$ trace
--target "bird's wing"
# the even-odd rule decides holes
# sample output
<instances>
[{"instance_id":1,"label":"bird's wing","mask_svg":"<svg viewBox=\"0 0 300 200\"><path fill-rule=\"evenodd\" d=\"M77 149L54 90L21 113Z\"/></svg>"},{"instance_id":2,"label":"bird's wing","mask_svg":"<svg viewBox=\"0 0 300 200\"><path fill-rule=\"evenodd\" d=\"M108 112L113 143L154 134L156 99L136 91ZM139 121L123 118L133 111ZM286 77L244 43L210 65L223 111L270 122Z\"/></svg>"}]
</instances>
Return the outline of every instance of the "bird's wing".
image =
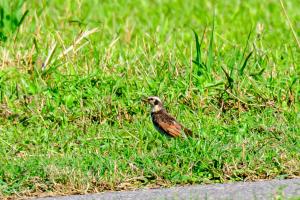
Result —
<instances>
[{"instance_id":1,"label":"bird's wing","mask_svg":"<svg viewBox=\"0 0 300 200\"><path fill-rule=\"evenodd\" d=\"M166 132L169 135L173 137L177 137L181 135L181 126L175 121L171 121L159 120L158 124L159 128Z\"/></svg>"}]
</instances>

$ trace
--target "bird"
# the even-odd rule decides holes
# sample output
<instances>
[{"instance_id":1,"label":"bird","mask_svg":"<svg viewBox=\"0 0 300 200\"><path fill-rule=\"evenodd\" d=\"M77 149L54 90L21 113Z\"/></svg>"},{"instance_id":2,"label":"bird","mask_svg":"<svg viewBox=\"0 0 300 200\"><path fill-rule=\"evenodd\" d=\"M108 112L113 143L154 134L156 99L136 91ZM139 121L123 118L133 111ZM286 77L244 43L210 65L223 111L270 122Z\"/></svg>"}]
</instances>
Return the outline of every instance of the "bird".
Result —
<instances>
[{"instance_id":1,"label":"bird","mask_svg":"<svg viewBox=\"0 0 300 200\"><path fill-rule=\"evenodd\" d=\"M177 137L185 137L188 135L193 135L192 131L182 125L172 116L168 113L164 107L162 102L159 97L155 96L151 96L147 98L147 102L151 105L151 116L154 127L162 134L167 136L176 138Z\"/></svg>"}]
</instances>

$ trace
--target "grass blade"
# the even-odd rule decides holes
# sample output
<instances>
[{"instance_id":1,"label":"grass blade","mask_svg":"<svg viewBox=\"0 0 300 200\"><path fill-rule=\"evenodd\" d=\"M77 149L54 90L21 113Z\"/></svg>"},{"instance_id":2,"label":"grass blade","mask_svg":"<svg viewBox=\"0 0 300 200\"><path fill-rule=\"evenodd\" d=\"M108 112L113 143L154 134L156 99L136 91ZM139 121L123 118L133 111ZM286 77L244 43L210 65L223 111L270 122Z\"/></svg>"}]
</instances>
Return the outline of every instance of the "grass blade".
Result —
<instances>
[{"instance_id":1,"label":"grass blade","mask_svg":"<svg viewBox=\"0 0 300 200\"><path fill-rule=\"evenodd\" d=\"M196 30L193 30L195 38L196 48L196 59L192 61L195 63L195 64L199 66L201 62L201 44L199 43L199 39L198 34L194 31Z\"/></svg>"},{"instance_id":2,"label":"grass blade","mask_svg":"<svg viewBox=\"0 0 300 200\"><path fill-rule=\"evenodd\" d=\"M46 59L42 65L42 70L44 71L49 63L51 62L52 58L57 46L57 44L55 41L52 45L50 50L49 51L48 55Z\"/></svg>"},{"instance_id":3,"label":"grass blade","mask_svg":"<svg viewBox=\"0 0 300 200\"><path fill-rule=\"evenodd\" d=\"M24 14L22 16L17 26L20 27L24 20L27 15L28 15L29 11L27 9Z\"/></svg>"},{"instance_id":4,"label":"grass blade","mask_svg":"<svg viewBox=\"0 0 300 200\"><path fill-rule=\"evenodd\" d=\"M249 42L252 32L252 28L251 28L248 34L248 35L245 47L243 51L242 58L244 57L249 44Z\"/></svg>"},{"instance_id":5,"label":"grass blade","mask_svg":"<svg viewBox=\"0 0 300 200\"><path fill-rule=\"evenodd\" d=\"M196 58L197 59L193 60L193 63L197 65L198 69L197 67L197 75L200 76L203 74L203 70L205 67L206 66L202 63L201 58L201 47L205 32L205 30L204 30L202 35L201 42L199 42L199 38L198 35L195 30L193 30L195 38L196 52Z\"/></svg>"},{"instance_id":6,"label":"grass blade","mask_svg":"<svg viewBox=\"0 0 300 200\"><path fill-rule=\"evenodd\" d=\"M228 85L227 87L230 88L232 88L232 83L235 81L233 79L223 67L221 65L221 68L223 71L227 79Z\"/></svg>"},{"instance_id":7,"label":"grass blade","mask_svg":"<svg viewBox=\"0 0 300 200\"><path fill-rule=\"evenodd\" d=\"M253 52L254 51L251 51L246 58L240 70L239 69L239 74L242 75L243 75L244 71L245 68L248 62L248 61L251 56Z\"/></svg>"},{"instance_id":8,"label":"grass blade","mask_svg":"<svg viewBox=\"0 0 300 200\"><path fill-rule=\"evenodd\" d=\"M294 29L291 21L289 17L283 4L282 0L280 0L280 3L285 16L291 29L296 42L300 50L300 42L297 36L297 34Z\"/></svg>"},{"instance_id":9,"label":"grass blade","mask_svg":"<svg viewBox=\"0 0 300 200\"><path fill-rule=\"evenodd\" d=\"M210 38L210 40L208 54L207 66L207 70L209 71L208 73L210 74L211 69L213 65L213 46L214 34L214 30L215 24L214 26L215 21L214 23L215 19L215 14L213 17L212 28Z\"/></svg>"}]
</instances>

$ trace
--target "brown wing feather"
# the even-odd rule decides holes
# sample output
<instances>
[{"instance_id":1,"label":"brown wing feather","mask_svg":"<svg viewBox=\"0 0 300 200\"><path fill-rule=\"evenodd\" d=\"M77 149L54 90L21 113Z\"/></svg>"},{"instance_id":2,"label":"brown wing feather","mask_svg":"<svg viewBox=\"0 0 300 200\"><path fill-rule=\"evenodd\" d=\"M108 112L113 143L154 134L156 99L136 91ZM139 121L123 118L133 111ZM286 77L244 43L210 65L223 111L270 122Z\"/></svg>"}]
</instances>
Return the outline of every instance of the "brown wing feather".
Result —
<instances>
[{"instance_id":1,"label":"brown wing feather","mask_svg":"<svg viewBox=\"0 0 300 200\"><path fill-rule=\"evenodd\" d=\"M177 137L181 135L181 126L175 122L176 123L170 124L163 121L161 121L157 124L159 124L159 128L160 128L164 131L169 135L173 137Z\"/></svg>"},{"instance_id":2,"label":"brown wing feather","mask_svg":"<svg viewBox=\"0 0 300 200\"><path fill-rule=\"evenodd\" d=\"M163 110L150 114L152 115L153 123L162 131L170 136L175 137L177 137L181 135L181 131L182 127L181 126L176 120L176 119L171 116L163 109Z\"/></svg>"}]
</instances>

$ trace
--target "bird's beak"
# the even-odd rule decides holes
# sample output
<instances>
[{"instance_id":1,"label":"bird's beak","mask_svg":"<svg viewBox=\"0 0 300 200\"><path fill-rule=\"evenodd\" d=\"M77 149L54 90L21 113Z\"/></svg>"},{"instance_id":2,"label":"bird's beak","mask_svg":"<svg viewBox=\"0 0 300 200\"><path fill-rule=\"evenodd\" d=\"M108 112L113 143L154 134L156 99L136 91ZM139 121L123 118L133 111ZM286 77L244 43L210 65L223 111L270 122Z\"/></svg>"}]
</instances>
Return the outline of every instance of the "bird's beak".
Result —
<instances>
[{"instance_id":1,"label":"bird's beak","mask_svg":"<svg viewBox=\"0 0 300 200\"><path fill-rule=\"evenodd\" d=\"M142 98L142 102L144 103L148 103L148 98Z\"/></svg>"}]
</instances>

